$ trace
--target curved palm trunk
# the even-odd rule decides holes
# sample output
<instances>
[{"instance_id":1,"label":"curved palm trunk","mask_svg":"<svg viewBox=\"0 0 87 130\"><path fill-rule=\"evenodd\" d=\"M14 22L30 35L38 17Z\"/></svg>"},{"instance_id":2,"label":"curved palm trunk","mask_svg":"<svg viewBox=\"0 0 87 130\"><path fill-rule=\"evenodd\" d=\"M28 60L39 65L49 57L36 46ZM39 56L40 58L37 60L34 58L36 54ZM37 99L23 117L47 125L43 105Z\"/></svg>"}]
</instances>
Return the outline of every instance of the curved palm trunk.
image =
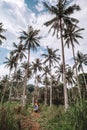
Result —
<instances>
[{"instance_id":1,"label":"curved palm trunk","mask_svg":"<svg viewBox=\"0 0 87 130\"><path fill-rule=\"evenodd\" d=\"M80 99L81 97L81 92L79 82L78 75L78 71L75 58L75 54L73 44L72 38L71 37L71 42L73 55L75 66L76 72L77 84L77 86Z\"/></svg>"},{"instance_id":2,"label":"curved palm trunk","mask_svg":"<svg viewBox=\"0 0 87 130\"><path fill-rule=\"evenodd\" d=\"M83 66L82 66L81 70L82 70L84 81L86 89L87 91L87 85L85 76Z\"/></svg>"},{"instance_id":3,"label":"curved palm trunk","mask_svg":"<svg viewBox=\"0 0 87 130\"><path fill-rule=\"evenodd\" d=\"M62 32L62 20L60 18L60 28L61 42L62 53L62 57L63 69L63 78L64 92L64 97L65 111L66 111L68 107L68 95L67 90L66 77L66 73L65 66L65 62L64 49L63 41Z\"/></svg>"}]
</instances>

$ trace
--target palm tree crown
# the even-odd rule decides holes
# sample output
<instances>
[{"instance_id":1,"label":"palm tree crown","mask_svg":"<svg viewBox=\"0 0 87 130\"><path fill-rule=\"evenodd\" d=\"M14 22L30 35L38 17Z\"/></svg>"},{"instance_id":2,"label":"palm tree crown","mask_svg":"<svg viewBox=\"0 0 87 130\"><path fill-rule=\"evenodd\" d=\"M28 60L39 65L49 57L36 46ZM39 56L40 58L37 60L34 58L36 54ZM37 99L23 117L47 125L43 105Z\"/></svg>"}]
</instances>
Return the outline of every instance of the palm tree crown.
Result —
<instances>
[{"instance_id":1,"label":"palm tree crown","mask_svg":"<svg viewBox=\"0 0 87 130\"><path fill-rule=\"evenodd\" d=\"M47 46L47 53L49 54L43 54L41 55L45 57L45 59L44 63L50 62L49 63L50 68L54 63L59 63L60 57L60 55L56 54L58 50L59 49L53 50Z\"/></svg>"},{"instance_id":2,"label":"palm tree crown","mask_svg":"<svg viewBox=\"0 0 87 130\"><path fill-rule=\"evenodd\" d=\"M6 31L3 27L3 25L4 24L0 23L0 46L2 44L2 40L6 40L6 37L1 34Z\"/></svg>"},{"instance_id":3,"label":"palm tree crown","mask_svg":"<svg viewBox=\"0 0 87 130\"><path fill-rule=\"evenodd\" d=\"M48 26L50 25L51 26L50 30L53 28L54 29L53 36L56 32L58 38L58 32L60 31L59 27L60 29L60 20L62 20L62 27L64 22L65 23L67 24L68 22L70 24L74 22L78 22L78 20L69 16L69 15L73 14L76 9L76 11L80 10L80 7L79 6L75 4L71 6L68 6L68 1L66 0L59 0L57 4L55 5L57 6L49 5L45 2L44 1L44 5L48 10L51 14L56 15L52 18L54 19L50 19L52 20L46 22L45 25Z\"/></svg>"},{"instance_id":4,"label":"palm tree crown","mask_svg":"<svg viewBox=\"0 0 87 130\"><path fill-rule=\"evenodd\" d=\"M25 54L24 53L25 49L24 45L20 43L20 44L17 45L16 43L13 43L13 47L16 48L14 50L10 52L12 56L13 54L17 59L18 61L18 59L22 60L24 56L26 58Z\"/></svg>"}]
</instances>

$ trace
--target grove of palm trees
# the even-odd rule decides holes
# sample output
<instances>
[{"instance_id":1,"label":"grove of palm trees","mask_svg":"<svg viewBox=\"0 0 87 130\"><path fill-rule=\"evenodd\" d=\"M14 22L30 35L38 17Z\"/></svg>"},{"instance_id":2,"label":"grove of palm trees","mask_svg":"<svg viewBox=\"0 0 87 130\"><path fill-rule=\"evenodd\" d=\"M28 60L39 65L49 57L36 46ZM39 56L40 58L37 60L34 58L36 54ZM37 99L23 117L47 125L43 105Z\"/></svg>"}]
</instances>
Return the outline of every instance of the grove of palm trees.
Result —
<instances>
[{"instance_id":1,"label":"grove of palm trees","mask_svg":"<svg viewBox=\"0 0 87 130\"><path fill-rule=\"evenodd\" d=\"M80 11L80 6L72 3L67 0L58 0L56 5L52 5L47 2L42 2L46 12L51 15L51 19L49 19L44 23L43 21L43 26L49 29L48 33L52 38L56 37L57 41L61 48L52 48L48 45L44 49L40 43L43 36L40 36L40 28L36 29L30 25L26 25L27 29L22 30L18 37L18 43L12 42L12 48L9 52L8 56L5 59L3 63L4 67L9 70L9 73L5 75L0 78L0 130L87 130L87 73L84 71L87 66L87 54L78 50L77 52L75 46L81 46L80 41L84 41L83 33L86 29L79 27L79 23L80 23L79 19L75 18L73 14ZM0 21L0 45L1 47L8 38L5 34L9 30L4 28L4 24ZM73 57L71 57L73 64L68 64L66 58L66 49L69 50L71 48ZM33 53L37 55L37 51L42 48L45 50L43 54L39 54L37 58L33 57L33 61L31 56ZM36 100L39 106L38 112L34 112L33 107Z\"/></svg>"}]
</instances>

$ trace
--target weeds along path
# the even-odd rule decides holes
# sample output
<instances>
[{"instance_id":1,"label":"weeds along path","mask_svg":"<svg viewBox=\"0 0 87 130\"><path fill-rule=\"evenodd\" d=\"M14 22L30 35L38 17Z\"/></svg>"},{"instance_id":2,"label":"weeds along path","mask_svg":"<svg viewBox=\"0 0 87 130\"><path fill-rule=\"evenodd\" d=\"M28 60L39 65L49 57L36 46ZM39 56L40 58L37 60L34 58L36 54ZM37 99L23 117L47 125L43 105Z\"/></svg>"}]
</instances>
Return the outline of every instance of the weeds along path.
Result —
<instances>
[{"instance_id":1,"label":"weeds along path","mask_svg":"<svg viewBox=\"0 0 87 130\"><path fill-rule=\"evenodd\" d=\"M22 122L22 130L26 130L24 129L29 130L41 130L40 124L37 122L37 120L40 116L40 113L38 113L32 112L29 119L28 120L25 116Z\"/></svg>"}]
</instances>

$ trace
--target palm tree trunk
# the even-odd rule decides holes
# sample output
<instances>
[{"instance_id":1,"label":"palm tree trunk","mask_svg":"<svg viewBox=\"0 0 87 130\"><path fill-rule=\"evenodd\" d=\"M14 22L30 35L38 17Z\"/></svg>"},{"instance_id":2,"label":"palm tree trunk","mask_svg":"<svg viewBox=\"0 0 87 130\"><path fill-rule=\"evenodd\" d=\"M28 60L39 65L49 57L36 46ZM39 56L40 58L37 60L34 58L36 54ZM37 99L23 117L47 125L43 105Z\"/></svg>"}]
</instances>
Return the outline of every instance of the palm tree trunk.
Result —
<instances>
[{"instance_id":1,"label":"palm tree trunk","mask_svg":"<svg viewBox=\"0 0 87 130\"><path fill-rule=\"evenodd\" d=\"M62 52L62 56L63 70L63 78L64 92L64 100L65 108L65 112L68 108L68 96L67 89L66 78L66 74L65 65L65 61L64 48L63 42L62 29L62 20L60 18L60 33L61 37L60 35L61 39L61 44Z\"/></svg>"},{"instance_id":2,"label":"palm tree trunk","mask_svg":"<svg viewBox=\"0 0 87 130\"><path fill-rule=\"evenodd\" d=\"M30 47L28 45L28 67L30 63Z\"/></svg>"},{"instance_id":3,"label":"palm tree trunk","mask_svg":"<svg viewBox=\"0 0 87 130\"><path fill-rule=\"evenodd\" d=\"M50 108L52 105L52 77L51 75L51 80L50 91Z\"/></svg>"},{"instance_id":4,"label":"palm tree trunk","mask_svg":"<svg viewBox=\"0 0 87 130\"><path fill-rule=\"evenodd\" d=\"M38 86L37 81L37 77L35 72L35 86L34 90L35 96L35 100L38 100L38 94L37 91L38 93L37 88L38 90L37 86L38 88L37 84Z\"/></svg>"},{"instance_id":5,"label":"palm tree trunk","mask_svg":"<svg viewBox=\"0 0 87 130\"><path fill-rule=\"evenodd\" d=\"M87 91L87 85L85 76L83 66L82 66L81 70L82 68L82 70L84 81L86 89Z\"/></svg>"},{"instance_id":6,"label":"palm tree trunk","mask_svg":"<svg viewBox=\"0 0 87 130\"><path fill-rule=\"evenodd\" d=\"M32 104L34 107L34 103L35 99L33 98L35 98L34 93L33 91L32 94Z\"/></svg>"},{"instance_id":7,"label":"palm tree trunk","mask_svg":"<svg viewBox=\"0 0 87 130\"><path fill-rule=\"evenodd\" d=\"M24 82L23 91L23 95L22 99L23 105L24 107L26 104L26 93L27 81L27 69L25 69L25 75Z\"/></svg>"},{"instance_id":8,"label":"palm tree trunk","mask_svg":"<svg viewBox=\"0 0 87 130\"><path fill-rule=\"evenodd\" d=\"M1 105L3 103L5 95L7 84L7 83L6 81L4 90L1 100Z\"/></svg>"},{"instance_id":9,"label":"palm tree trunk","mask_svg":"<svg viewBox=\"0 0 87 130\"><path fill-rule=\"evenodd\" d=\"M28 63L27 69L25 69L25 78L24 83L23 96L23 106L27 105L26 104L26 97L27 99L26 95L27 97L26 93L27 83L28 71L29 64L30 58L30 47L28 45L28 59L27 63Z\"/></svg>"},{"instance_id":10,"label":"palm tree trunk","mask_svg":"<svg viewBox=\"0 0 87 130\"><path fill-rule=\"evenodd\" d=\"M50 108L52 105L52 80L51 67L51 62L49 67L50 69L51 80L50 85Z\"/></svg>"},{"instance_id":11,"label":"palm tree trunk","mask_svg":"<svg viewBox=\"0 0 87 130\"><path fill-rule=\"evenodd\" d=\"M9 102L11 99L12 93L13 81L12 79L12 85L10 87L9 98Z\"/></svg>"},{"instance_id":12,"label":"palm tree trunk","mask_svg":"<svg viewBox=\"0 0 87 130\"><path fill-rule=\"evenodd\" d=\"M46 106L47 104L47 84L46 82L45 89L45 95L44 98L45 96L44 100ZM46 75L46 77L47 77L47 76Z\"/></svg>"},{"instance_id":13,"label":"palm tree trunk","mask_svg":"<svg viewBox=\"0 0 87 130\"><path fill-rule=\"evenodd\" d=\"M72 38L71 37L71 42L73 55L75 66L76 72L77 84L77 86L80 99L81 97L81 92L79 82L78 75L78 71L75 58L75 51L74 50Z\"/></svg>"}]
</instances>

